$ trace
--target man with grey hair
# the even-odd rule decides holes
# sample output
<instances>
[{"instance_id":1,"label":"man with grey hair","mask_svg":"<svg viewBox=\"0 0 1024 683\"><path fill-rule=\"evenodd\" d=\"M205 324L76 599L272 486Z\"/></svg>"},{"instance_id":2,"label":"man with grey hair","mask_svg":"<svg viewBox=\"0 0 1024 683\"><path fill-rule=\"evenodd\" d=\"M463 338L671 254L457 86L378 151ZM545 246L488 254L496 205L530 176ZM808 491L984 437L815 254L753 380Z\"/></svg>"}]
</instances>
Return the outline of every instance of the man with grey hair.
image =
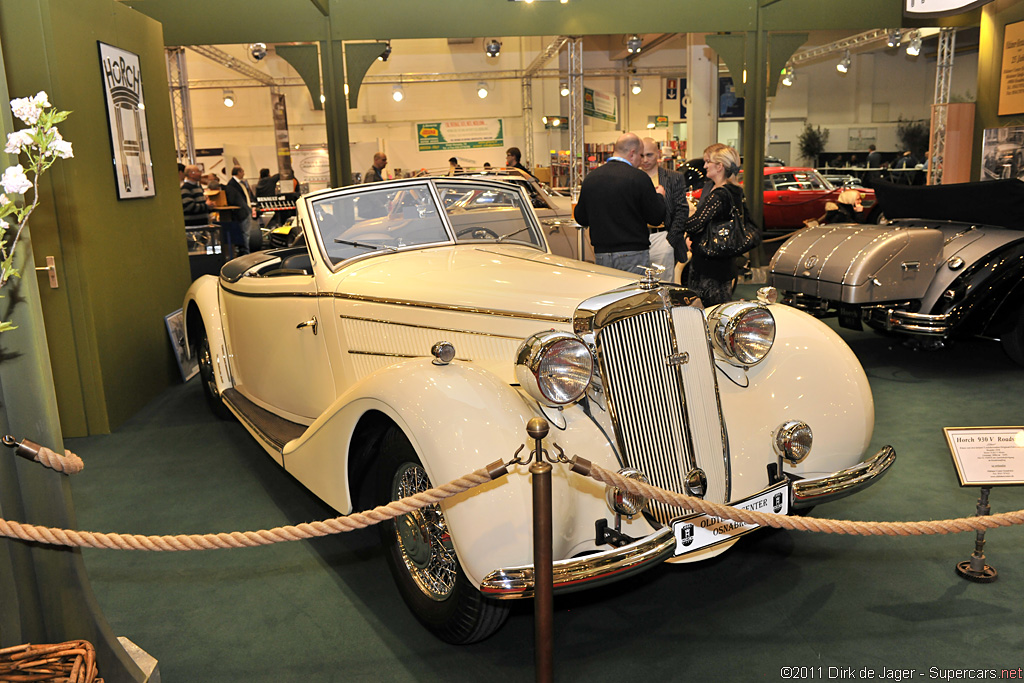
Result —
<instances>
[{"instance_id":1,"label":"man with grey hair","mask_svg":"<svg viewBox=\"0 0 1024 683\"><path fill-rule=\"evenodd\" d=\"M206 197L201 182L202 172L198 165L187 165L184 170L185 178L180 188L181 198L186 227L204 226L208 224L211 204Z\"/></svg>"},{"instance_id":2,"label":"man with grey hair","mask_svg":"<svg viewBox=\"0 0 1024 683\"><path fill-rule=\"evenodd\" d=\"M640 138L632 133L625 133L618 138L613 149L613 155L601 166L588 173L583 182L574 216L579 224L590 228L590 240L594 248L596 264L639 274L639 269L651 266L649 232L648 225L660 225L664 221L666 209L664 200L665 190L661 185L655 187L647 175L636 167L640 161L642 145Z\"/></svg>"},{"instance_id":3,"label":"man with grey hair","mask_svg":"<svg viewBox=\"0 0 1024 683\"><path fill-rule=\"evenodd\" d=\"M683 174L660 166L661 152L659 143L651 137L642 139L643 146L639 168L647 174L654 186L662 186L665 190L664 200L666 207L664 223L660 225L649 225L650 233L650 252L652 264L664 266L665 271L662 277L666 280L673 280L676 262L673 246L667 242L668 229L677 224L679 230L689 214L689 206L686 199L686 180Z\"/></svg>"}]
</instances>

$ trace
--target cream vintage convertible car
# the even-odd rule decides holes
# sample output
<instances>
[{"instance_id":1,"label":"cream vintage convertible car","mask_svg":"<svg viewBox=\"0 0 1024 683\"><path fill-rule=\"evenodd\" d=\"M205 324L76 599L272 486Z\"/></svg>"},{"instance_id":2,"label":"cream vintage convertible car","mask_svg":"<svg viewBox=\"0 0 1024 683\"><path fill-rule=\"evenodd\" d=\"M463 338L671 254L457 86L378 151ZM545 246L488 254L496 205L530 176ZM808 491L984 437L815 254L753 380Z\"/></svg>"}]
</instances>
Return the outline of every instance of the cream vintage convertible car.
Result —
<instances>
[{"instance_id":1,"label":"cream vintage convertible car","mask_svg":"<svg viewBox=\"0 0 1024 683\"><path fill-rule=\"evenodd\" d=\"M198 355L204 388L214 411L236 416L274 459L320 498L343 513L400 498L511 457L527 439L526 422L541 415L552 425L546 444L666 488L720 502L790 513L855 492L876 480L896 458L889 446L864 459L874 423L872 396L864 373L852 352L830 328L803 312L768 301L734 302L706 310L690 290L658 281L651 272L631 274L551 255L529 201L520 188L501 181L424 178L321 191L301 198L297 213L305 244L242 256L191 285L184 304L190 350ZM380 526L387 557L399 590L416 617L441 639L469 643L490 635L505 621L508 599L532 596L531 490L524 466L512 466L508 476ZM719 555L753 527L639 500L556 466L553 485L555 591L568 591L619 579L662 561L691 561Z\"/></svg>"}]
</instances>

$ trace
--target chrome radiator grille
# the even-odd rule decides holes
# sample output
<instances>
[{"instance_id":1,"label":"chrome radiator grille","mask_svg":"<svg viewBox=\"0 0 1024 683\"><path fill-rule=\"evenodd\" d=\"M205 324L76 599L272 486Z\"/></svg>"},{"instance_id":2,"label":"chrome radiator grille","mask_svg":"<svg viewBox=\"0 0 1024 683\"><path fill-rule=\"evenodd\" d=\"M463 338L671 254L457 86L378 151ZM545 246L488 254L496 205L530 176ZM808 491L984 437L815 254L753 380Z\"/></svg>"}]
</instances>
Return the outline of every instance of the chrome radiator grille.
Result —
<instances>
[{"instance_id":1,"label":"chrome radiator grille","mask_svg":"<svg viewBox=\"0 0 1024 683\"><path fill-rule=\"evenodd\" d=\"M620 447L626 463L644 472L655 486L684 493L683 481L688 469L688 459L706 472L708 483L707 501L726 502L729 494L729 472L714 367L709 349L705 321L700 309L687 306L648 311L616 320L598 330L596 338L603 381L611 406ZM652 500L649 510L657 520L665 524L684 513L679 509ZM680 354L686 354L685 362L680 362Z\"/></svg>"}]
</instances>

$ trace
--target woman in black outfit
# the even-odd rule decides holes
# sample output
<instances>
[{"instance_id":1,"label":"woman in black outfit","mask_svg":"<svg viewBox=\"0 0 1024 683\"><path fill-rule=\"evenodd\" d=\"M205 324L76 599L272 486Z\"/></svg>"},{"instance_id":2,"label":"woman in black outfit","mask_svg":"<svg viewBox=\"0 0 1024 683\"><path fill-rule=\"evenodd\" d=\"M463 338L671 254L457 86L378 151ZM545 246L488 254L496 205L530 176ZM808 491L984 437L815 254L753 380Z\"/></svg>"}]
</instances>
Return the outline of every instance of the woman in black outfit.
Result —
<instances>
[{"instance_id":1,"label":"woman in black outfit","mask_svg":"<svg viewBox=\"0 0 1024 683\"><path fill-rule=\"evenodd\" d=\"M693 255L689 263L686 286L698 293L705 307L720 304L731 300L737 270L734 257L722 258L711 258L701 252L699 243L709 225L729 219L732 206L743 206L743 190L736 180L740 167L740 159L736 149L722 145L706 154L705 172L709 181L714 182L709 193L706 187L702 194L700 207L691 202L689 216L681 228L669 231L668 239L679 254L688 245Z\"/></svg>"}]
</instances>

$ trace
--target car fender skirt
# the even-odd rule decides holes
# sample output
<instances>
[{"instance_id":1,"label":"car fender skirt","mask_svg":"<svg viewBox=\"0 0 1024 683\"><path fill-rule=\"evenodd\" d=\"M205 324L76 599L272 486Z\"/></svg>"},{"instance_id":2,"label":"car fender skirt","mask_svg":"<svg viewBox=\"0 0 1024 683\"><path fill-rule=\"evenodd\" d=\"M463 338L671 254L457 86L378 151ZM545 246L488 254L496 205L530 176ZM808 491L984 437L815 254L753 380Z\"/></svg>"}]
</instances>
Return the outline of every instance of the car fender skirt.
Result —
<instances>
[{"instance_id":1,"label":"car fender skirt","mask_svg":"<svg viewBox=\"0 0 1024 683\"><path fill-rule=\"evenodd\" d=\"M553 562L554 592L565 593L589 588L621 579L649 568L671 557L675 548L675 539L672 527L666 526L651 534L628 545L598 553ZM485 577L480 587L482 593L496 599L510 599L532 597L534 592L534 568L532 564L495 570Z\"/></svg>"},{"instance_id":2,"label":"car fender skirt","mask_svg":"<svg viewBox=\"0 0 1024 683\"><path fill-rule=\"evenodd\" d=\"M829 475L813 478L795 480L792 485L791 507L795 509L806 508L840 499L864 489L879 479L896 460L896 452L892 446L885 446L868 460Z\"/></svg>"}]
</instances>

